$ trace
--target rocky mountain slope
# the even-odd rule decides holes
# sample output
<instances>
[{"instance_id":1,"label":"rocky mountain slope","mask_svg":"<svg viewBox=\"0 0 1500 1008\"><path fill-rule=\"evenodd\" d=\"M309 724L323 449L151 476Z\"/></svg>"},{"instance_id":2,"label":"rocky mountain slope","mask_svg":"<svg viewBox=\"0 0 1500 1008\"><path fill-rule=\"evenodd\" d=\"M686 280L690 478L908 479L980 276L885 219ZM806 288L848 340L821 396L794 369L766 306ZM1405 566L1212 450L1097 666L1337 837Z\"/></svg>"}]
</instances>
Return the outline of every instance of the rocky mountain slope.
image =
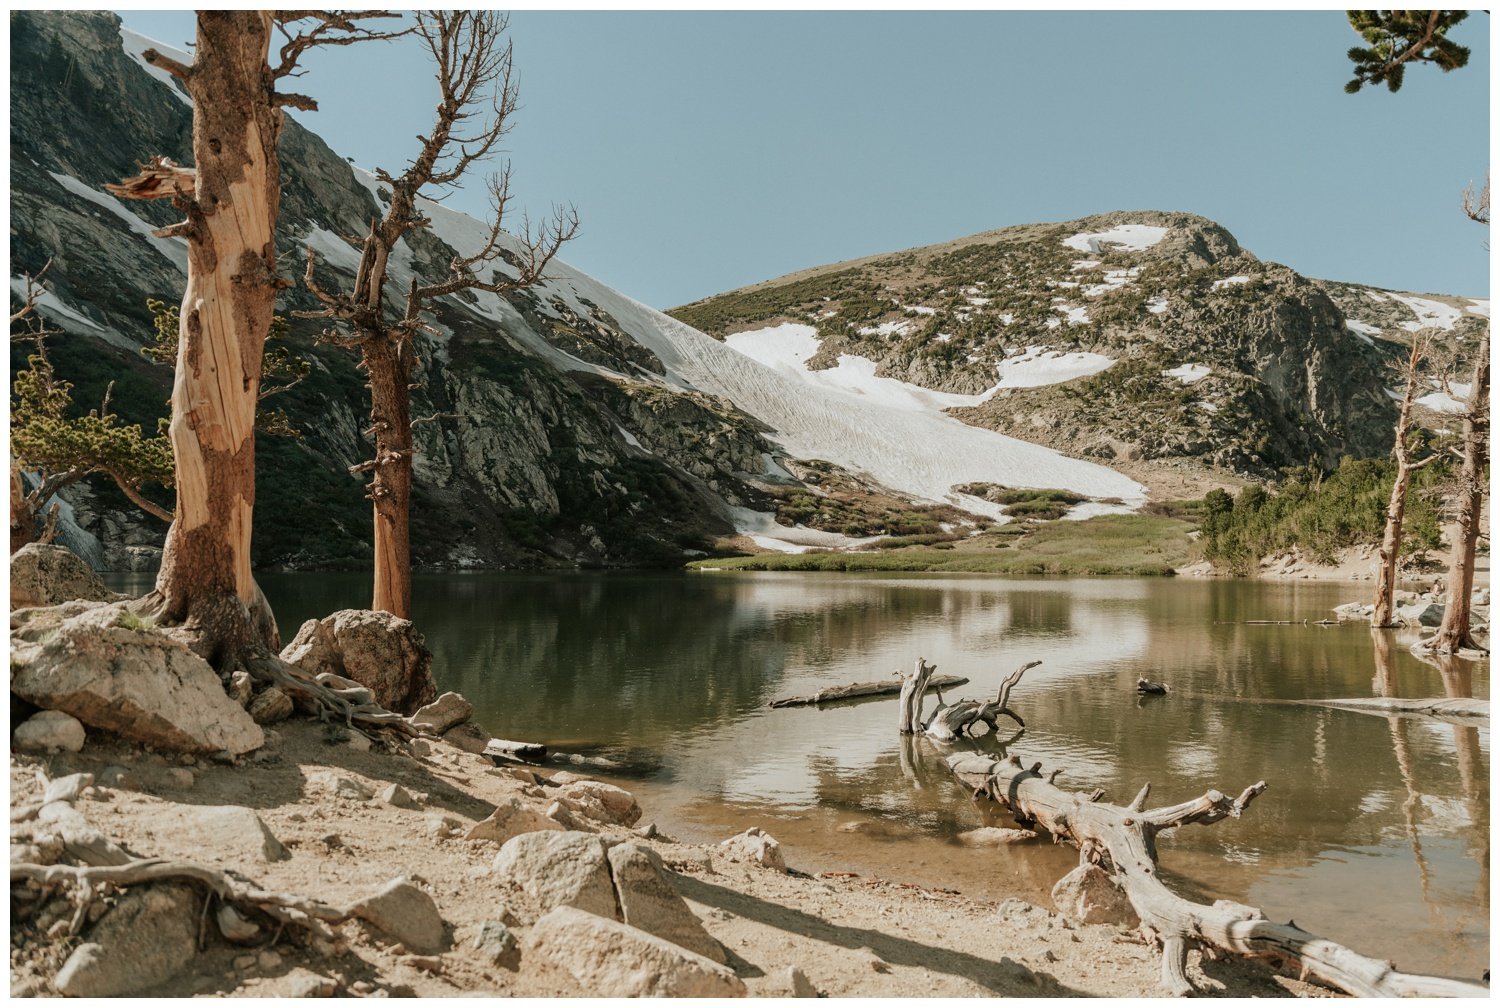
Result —
<instances>
[{"instance_id":1,"label":"rocky mountain slope","mask_svg":"<svg viewBox=\"0 0 1500 1008\"><path fill-rule=\"evenodd\" d=\"M1189 459L1231 471L1266 477L1294 463L1335 464L1341 455L1378 456L1389 450L1394 409L1386 388L1396 381L1389 367L1415 329L1433 327L1440 347L1437 373L1464 365L1464 346L1487 321L1488 301L1435 295L1417 296L1307 279L1286 267L1257 259L1215 222L1185 213L1130 210L1061 223L1012 227L938 245L812 269L673 309L670 314L748 352L772 353L790 338L802 340L804 369L817 380L859 361L874 362L873 374L956 394L953 413L967 422L1056 447L1072 455L1104 460ZM1428 406L1449 408L1436 385Z\"/></svg>"},{"instance_id":2,"label":"rocky mountain slope","mask_svg":"<svg viewBox=\"0 0 1500 1008\"><path fill-rule=\"evenodd\" d=\"M1399 335L1404 302L1349 285L1321 285L1242 253L1223 229L1184 214L1122 214L1069 225L1036 225L821 270L690 305L672 319L557 261L542 286L502 299L483 293L446 298L431 320L438 336L422 338L413 414L438 416L417 429L413 556L424 567L669 564L728 543L789 551L853 545L878 536L926 535L1005 518L996 486L1068 490L1072 518L1140 506L1147 494L1123 459L1182 456L1254 473L1291 461L1384 452L1390 434L1380 348L1349 327L1341 305L1359 305L1361 323ZM172 81L139 58L149 44L106 13L19 12L12 17L12 292L50 260L42 312L63 333L51 342L52 359L85 410L113 383L112 408L149 428L164 414L171 376L138 353L152 331L145 300L180 296L185 256L181 243L149 236L174 218L170 207L117 201L101 189L155 153L190 161L191 108ZM369 504L349 467L368 457L365 389L352 354L315 342L315 324L290 318L290 342L313 361L312 375L277 401L304 436L258 439L257 563L270 567L362 567L368 560ZM349 277L359 256L352 242L386 194L293 118L283 134L284 198L277 243L289 277L312 246L328 285ZM70 492L70 542L101 568L152 568L164 529L103 486ZM395 285L436 272L483 237L479 222L429 202L432 223L394 263ZM1442 300L1458 334L1476 323L1471 311ZM312 307L305 290L290 288L280 311ZM12 344L12 368L24 363L25 345Z\"/></svg>"}]
</instances>

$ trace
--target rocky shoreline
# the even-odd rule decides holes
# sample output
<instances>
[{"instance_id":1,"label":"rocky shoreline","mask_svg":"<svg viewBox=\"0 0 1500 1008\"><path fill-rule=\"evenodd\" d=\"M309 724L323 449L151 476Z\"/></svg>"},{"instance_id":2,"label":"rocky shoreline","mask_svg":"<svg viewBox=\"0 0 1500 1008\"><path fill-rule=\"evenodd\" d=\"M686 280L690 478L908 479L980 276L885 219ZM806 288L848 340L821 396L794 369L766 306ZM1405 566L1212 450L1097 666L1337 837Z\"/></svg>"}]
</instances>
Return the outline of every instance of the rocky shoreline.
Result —
<instances>
[{"instance_id":1,"label":"rocky shoreline","mask_svg":"<svg viewBox=\"0 0 1500 1008\"><path fill-rule=\"evenodd\" d=\"M62 886L34 892L13 882L12 995L279 996L550 996L668 994L779 996L1043 995L1152 996L1158 992L1159 956L1125 926L1086 924L1015 899L994 904L847 872L798 873L795 854L752 830L722 845L677 844L644 818L628 792L572 773L498 766L447 742L417 740L405 751L336 740L316 721L291 718L266 731L266 744L240 764L156 751L91 731L81 747L16 753L11 763L12 857L78 859L57 841L59 822L80 826L128 857L189 861L352 913L321 936L288 926L233 940L207 911L202 887L177 881L100 890L82 913ZM1248 961L1197 961L1194 978L1228 996L1324 995L1328 992Z\"/></svg>"}]
</instances>

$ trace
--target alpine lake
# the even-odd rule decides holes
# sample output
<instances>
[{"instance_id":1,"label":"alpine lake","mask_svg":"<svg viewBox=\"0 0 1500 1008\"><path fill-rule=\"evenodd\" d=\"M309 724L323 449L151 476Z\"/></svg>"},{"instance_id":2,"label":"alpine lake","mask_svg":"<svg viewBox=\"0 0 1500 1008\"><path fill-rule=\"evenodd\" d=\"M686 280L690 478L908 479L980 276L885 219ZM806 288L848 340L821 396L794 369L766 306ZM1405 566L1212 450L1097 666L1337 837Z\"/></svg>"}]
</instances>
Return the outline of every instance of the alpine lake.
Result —
<instances>
[{"instance_id":1,"label":"alpine lake","mask_svg":"<svg viewBox=\"0 0 1500 1008\"><path fill-rule=\"evenodd\" d=\"M1051 885L1077 863L1076 851L1045 838L995 847L967 847L959 835L984 825L1013 826L1002 810L981 808L947 773L942 744L898 734L895 696L771 710L770 700L910 670L918 656L970 681L944 697L993 695L1001 679L1024 662L1040 660L1011 695L1024 732L1001 717L1001 732L961 744L1062 770L1058 784L1124 804L1148 781L1154 806L1265 781L1270 785L1241 818L1167 833L1159 845L1166 882L1193 899L1239 901L1410 971L1475 978L1489 966L1489 727L1300 704L1300 700L1379 696L1489 696L1489 663L1420 661L1407 650L1414 635L1372 631L1364 624L1318 625L1335 605L1366 598L1370 585L1229 580L1000 578L981 575L677 572L418 575L414 587L414 619L432 651L438 689L459 691L476 705L476 720L494 736L548 744L550 752L607 758L616 768L572 767L630 789L663 832L696 842L722 839L757 824L777 838L791 866L956 890L983 901L1017 897L1048 906ZM303 620L369 604L367 574L264 574L259 578L288 640ZM112 575L112 587L143 592L149 575ZM1139 677L1169 684L1166 696L1138 695Z\"/></svg>"}]
</instances>

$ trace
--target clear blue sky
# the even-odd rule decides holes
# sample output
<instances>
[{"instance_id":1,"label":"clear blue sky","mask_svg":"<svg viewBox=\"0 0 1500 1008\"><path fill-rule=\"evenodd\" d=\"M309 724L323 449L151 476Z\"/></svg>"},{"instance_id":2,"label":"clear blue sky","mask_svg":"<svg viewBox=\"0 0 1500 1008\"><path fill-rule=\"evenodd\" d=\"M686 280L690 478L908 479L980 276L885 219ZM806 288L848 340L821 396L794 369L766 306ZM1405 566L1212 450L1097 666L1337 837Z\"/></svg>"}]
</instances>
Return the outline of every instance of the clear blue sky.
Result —
<instances>
[{"instance_id":1,"label":"clear blue sky","mask_svg":"<svg viewBox=\"0 0 1500 1008\"><path fill-rule=\"evenodd\" d=\"M1315 276L1410 290L1482 295L1488 292L1487 234L1458 212L1459 192L1488 168L1489 15L1476 12L1451 37L1473 49L1469 67L1446 75L1428 65L1410 68L1402 91L1341 92L1351 73L1344 51L1359 41L1340 11L1233 13L514 13L511 24L523 104L508 142L519 206L543 212L552 201L573 201L582 216L583 234L563 254L571 263L642 301L663 308L813 265L935 242L1010 224L1067 219L1115 209L1182 209L1216 219L1256 254ZM294 115L359 164L399 169L430 122L436 92L417 40L320 53L297 85L320 99L322 111ZM192 36L191 13L124 12L127 27L178 46ZM482 189L476 183L448 201L459 209L482 212Z\"/></svg>"}]
</instances>

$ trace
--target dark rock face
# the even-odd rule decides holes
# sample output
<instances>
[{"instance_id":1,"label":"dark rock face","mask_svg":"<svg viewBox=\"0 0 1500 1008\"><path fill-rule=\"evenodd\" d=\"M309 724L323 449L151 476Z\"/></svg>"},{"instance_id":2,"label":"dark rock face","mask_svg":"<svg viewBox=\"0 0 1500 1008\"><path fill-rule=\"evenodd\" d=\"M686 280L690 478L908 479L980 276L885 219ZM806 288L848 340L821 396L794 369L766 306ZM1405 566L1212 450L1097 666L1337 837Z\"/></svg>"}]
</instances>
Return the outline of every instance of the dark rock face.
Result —
<instances>
[{"instance_id":1,"label":"dark rock face","mask_svg":"<svg viewBox=\"0 0 1500 1008\"><path fill-rule=\"evenodd\" d=\"M449 298L434 318L441 337L421 339L412 414L443 414L418 428L413 521L414 560L426 567L674 564L710 537L730 531L721 496L745 496L735 467L758 461L766 446L750 421L728 404L689 395L660 420L703 424L703 442L661 455L630 443L677 445L684 432L651 427L660 410L633 408L635 384L553 364L542 352L554 345L580 360L650 380L661 367L651 352L626 336L598 306L570 303L555 290L541 289L517 294L510 305L486 311L461 298ZM101 190L156 153L191 164L191 109L182 96L124 49L118 17L102 12L17 12L12 19L12 272L37 272L50 260L47 283L66 310L47 314L64 331L49 344L58 373L73 382L79 409L96 405L112 380L114 411L150 430L166 414L171 375L138 353L153 331L146 298L175 302L183 285L181 241L152 239L146 233L177 218L164 203L120 203ZM361 567L369 561L370 511L361 480L346 470L369 456L367 399L354 354L313 343L317 323L290 318L292 310L313 306L301 287L289 290L278 311L290 319L290 343L315 362L309 379L271 404L286 410L303 438L259 437L255 542L257 565L276 568ZM340 257L338 236L359 234L377 209L378 192L316 136L289 117L281 142L285 178L277 243L289 274L298 273L308 242L320 248L319 274L329 283L346 282L355 253ZM105 569L151 569L165 529L103 483L70 491L69 534L98 540ZM417 232L409 254L410 270L430 276L445 273L454 252L437 233ZM24 366L25 347L12 346L12 367Z\"/></svg>"}]
</instances>

